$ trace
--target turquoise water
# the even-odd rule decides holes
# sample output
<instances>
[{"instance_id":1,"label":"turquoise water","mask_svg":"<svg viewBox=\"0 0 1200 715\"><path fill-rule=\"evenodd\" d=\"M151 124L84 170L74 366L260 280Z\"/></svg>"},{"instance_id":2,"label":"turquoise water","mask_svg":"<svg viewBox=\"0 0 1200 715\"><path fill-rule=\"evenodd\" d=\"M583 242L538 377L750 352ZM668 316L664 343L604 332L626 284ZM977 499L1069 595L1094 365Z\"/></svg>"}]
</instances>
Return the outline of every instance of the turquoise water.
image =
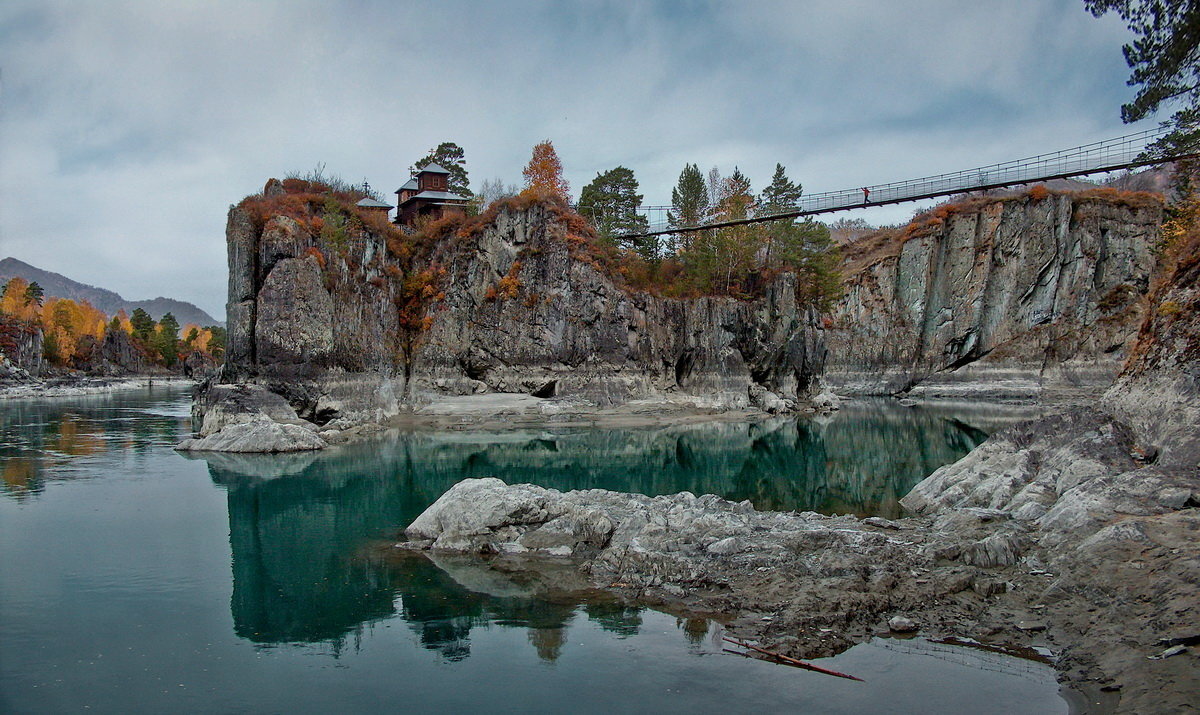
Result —
<instances>
[{"instance_id":1,"label":"turquoise water","mask_svg":"<svg viewBox=\"0 0 1200 715\"><path fill-rule=\"evenodd\" d=\"M602 594L567 590L491 572L474 561L401 554L389 545L401 528L456 480L488 474L561 488L600 487L656 493L685 489L750 499L761 507L887 514L921 473L964 452L984 437L987 420L877 404L843 412L831 420L707 426L660 430L407 434L320 455L184 458L170 448L188 429L187 394L176 387L96 397L0 403L2 482L0 516L0 712L331 711L436 709L497 712L781 710L923 712L1066 711L1048 666L926 641L873 640L823 663L867 679L858 684L721 653L717 624L616 603Z\"/></svg>"}]
</instances>

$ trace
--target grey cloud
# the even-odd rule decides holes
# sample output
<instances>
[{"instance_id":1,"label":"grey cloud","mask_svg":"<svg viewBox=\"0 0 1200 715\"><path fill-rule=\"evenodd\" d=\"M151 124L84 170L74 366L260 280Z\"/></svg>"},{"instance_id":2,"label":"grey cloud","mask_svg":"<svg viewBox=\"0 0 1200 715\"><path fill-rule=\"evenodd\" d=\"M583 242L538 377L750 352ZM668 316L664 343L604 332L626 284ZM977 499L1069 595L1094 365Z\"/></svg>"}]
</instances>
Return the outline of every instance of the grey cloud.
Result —
<instances>
[{"instance_id":1,"label":"grey cloud","mask_svg":"<svg viewBox=\"0 0 1200 715\"><path fill-rule=\"evenodd\" d=\"M164 294L193 301L217 315L224 310L224 209L272 176L325 163L329 170L388 191L403 181L408 164L443 139L465 146L472 178L517 182L533 142L553 138L574 190L619 163L636 170L648 203L665 204L683 163L742 169L761 188L778 160L812 192L962 168L1123 133L1115 108L1126 95L1119 23L1092 19L1077 0L1046 2L800 3L780 2L578 3L537 2L404 4L385 2L9 2L0 6L0 48L5 100L0 110L0 252L139 299Z\"/></svg>"}]
</instances>

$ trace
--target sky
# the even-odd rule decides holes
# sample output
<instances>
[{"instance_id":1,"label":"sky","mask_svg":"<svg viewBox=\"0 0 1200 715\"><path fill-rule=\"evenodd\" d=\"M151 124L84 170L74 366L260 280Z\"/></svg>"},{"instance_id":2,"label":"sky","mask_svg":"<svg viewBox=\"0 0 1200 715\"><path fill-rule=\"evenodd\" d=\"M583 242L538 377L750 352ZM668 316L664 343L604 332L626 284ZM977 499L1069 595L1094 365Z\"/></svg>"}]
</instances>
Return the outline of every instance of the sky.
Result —
<instances>
[{"instance_id":1,"label":"sky","mask_svg":"<svg viewBox=\"0 0 1200 715\"><path fill-rule=\"evenodd\" d=\"M235 2L6 0L0 4L0 253L137 300L161 296L191 301L222 320L226 288L225 219L228 208L272 178L316 168L390 193L408 178L407 168L443 140L463 146L472 184L491 178L517 185L535 142L553 140L574 195L599 173L620 165L633 169L649 206L667 204L680 171L688 162L729 175L736 165L760 191L779 162L809 192L836 190L959 170L1112 138L1155 124L1121 125L1118 106L1133 96L1120 46L1131 38L1118 17L1092 18L1080 0L909 1L568 2L564 1L442 2L239 0ZM878 224L905 221L915 210L911 204L846 214Z\"/></svg>"}]
</instances>

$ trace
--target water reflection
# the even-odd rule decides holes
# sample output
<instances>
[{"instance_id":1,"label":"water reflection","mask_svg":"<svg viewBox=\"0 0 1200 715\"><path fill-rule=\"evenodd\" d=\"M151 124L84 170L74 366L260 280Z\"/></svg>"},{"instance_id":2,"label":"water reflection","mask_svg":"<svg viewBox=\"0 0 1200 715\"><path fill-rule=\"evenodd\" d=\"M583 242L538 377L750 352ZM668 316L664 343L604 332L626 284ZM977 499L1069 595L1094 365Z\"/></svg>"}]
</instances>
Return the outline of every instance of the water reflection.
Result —
<instances>
[{"instance_id":1,"label":"water reflection","mask_svg":"<svg viewBox=\"0 0 1200 715\"><path fill-rule=\"evenodd\" d=\"M186 429L186 412L178 411L178 404L189 392L187 385L169 385L156 388L42 400L12 399L0 403L0 475L3 493L19 502L44 492L47 482L59 479L75 479L94 475L88 468L102 459L144 456L155 447L175 443Z\"/></svg>"},{"instance_id":2,"label":"water reflection","mask_svg":"<svg viewBox=\"0 0 1200 715\"><path fill-rule=\"evenodd\" d=\"M291 456L204 454L212 479L227 490L234 578L231 608L237 635L260 644L329 642L337 652L363 625L397 616L409 623L423 645L452 661L469 655L471 629L496 624L528 628L528 642L544 660L555 660L561 651L565 625L579 615L620 636L638 632L640 610L578 594L587 584L569 582L575 572L516 576L469 561L396 552L382 557L378 544L395 540L401 529L453 484L466 477L496 476L511 482L526 481L560 489L602 488L656 494L686 490L751 500L758 508L897 515L897 499L936 467L959 458L986 437L983 428L935 411L865 405L847 410L830 419L778 419L767 422L691 425L661 429L583 430L488 433L443 431L406 433L330 452ZM707 623L682 624L685 635L695 643L703 639Z\"/></svg>"}]
</instances>

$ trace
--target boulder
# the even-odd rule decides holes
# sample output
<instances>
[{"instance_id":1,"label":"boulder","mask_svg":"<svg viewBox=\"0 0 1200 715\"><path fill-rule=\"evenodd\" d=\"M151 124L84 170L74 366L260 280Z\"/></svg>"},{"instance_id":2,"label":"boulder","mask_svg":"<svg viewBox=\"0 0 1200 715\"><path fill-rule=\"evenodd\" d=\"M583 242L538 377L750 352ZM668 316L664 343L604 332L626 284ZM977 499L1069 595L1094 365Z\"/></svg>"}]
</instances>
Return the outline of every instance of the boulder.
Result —
<instances>
[{"instance_id":1,"label":"boulder","mask_svg":"<svg viewBox=\"0 0 1200 715\"><path fill-rule=\"evenodd\" d=\"M228 425L206 437L185 439L175 446L176 450L198 452L202 451L258 453L297 452L324 449L329 445L311 430L292 424L282 424L263 417Z\"/></svg>"}]
</instances>

